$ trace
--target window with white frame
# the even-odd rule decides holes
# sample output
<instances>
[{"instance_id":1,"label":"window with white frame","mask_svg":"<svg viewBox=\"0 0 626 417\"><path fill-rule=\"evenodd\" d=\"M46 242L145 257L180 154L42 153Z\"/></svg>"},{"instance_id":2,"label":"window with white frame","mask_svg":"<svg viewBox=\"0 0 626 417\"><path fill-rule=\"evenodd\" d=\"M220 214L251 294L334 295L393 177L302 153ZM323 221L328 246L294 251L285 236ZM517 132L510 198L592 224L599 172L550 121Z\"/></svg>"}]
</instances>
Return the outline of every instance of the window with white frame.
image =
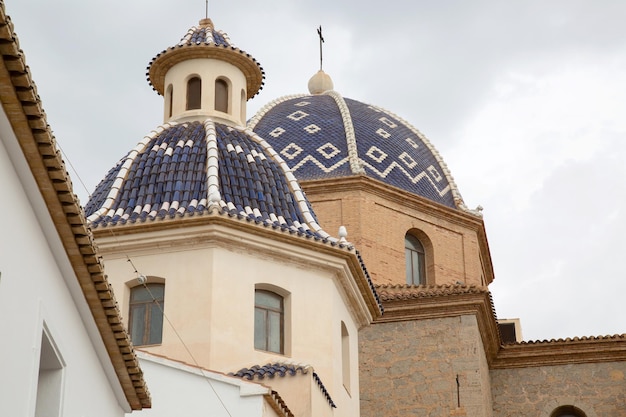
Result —
<instances>
[{"instance_id":1,"label":"window with white frame","mask_svg":"<svg viewBox=\"0 0 626 417\"><path fill-rule=\"evenodd\" d=\"M422 285L426 284L425 252L422 244L418 238L408 233L405 236L405 249L406 271L406 283L410 285Z\"/></svg>"},{"instance_id":2,"label":"window with white frame","mask_svg":"<svg viewBox=\"0 0 626 417\"><path fill-rule=\"evenodd\" d=\"M284 354L284 300L282 296L272 291L260 289L255 289L254 336L254 345L255 349Z\"/></svg>"},{"instance_id":3,"label":"window with white frame","mask_svg":"<svg viewBox=\"0 0 626 417\"><path fill-rule=\"evenodd\" d=\"M136 346L160 344L162 342L163 322L164 294L164 284L156 283L149 283L131 288L129 311L129 330L131 337L132 343Z\"/></svg>"}]
</instances>

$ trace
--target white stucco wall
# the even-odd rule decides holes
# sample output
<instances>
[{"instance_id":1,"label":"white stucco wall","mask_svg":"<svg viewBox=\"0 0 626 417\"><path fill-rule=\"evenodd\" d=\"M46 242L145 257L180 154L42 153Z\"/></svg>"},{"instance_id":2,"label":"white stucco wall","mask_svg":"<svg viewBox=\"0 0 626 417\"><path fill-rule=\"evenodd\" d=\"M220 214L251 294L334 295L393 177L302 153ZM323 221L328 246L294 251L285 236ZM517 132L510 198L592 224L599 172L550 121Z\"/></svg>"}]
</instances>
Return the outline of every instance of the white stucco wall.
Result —
<instances>
[{"instance_id":1,"label":"white stucco wall","mask_svg":"<svg viewBox=\"0 0 626 417\"><path fill-rule=\"evenodd\" d=\"M0 219L0 388L0 416L35 416L35 410L42 330L45 324L65 364L62 374L61 410L63 416L120 416L128 406L119 385L115 380L111 364L105 362L106 354L91 315L39 192L4 114L0 108L0 193L3 207Z\"/></svg>"},{"instance_id":2,"label":"white stucco wall","mask_svg":"<svg viewBox=\"0 0 626 417\"><path fill-rule=\"evenodd\" d=\"M264 395L270 392L269 388L260 384L245 381L189 365L144 353L138 352L141 367L150 389L153 400L152 408L128 414L129 417L169 417L173 416L198 417L276 417L277 413L272 408L267 406Z\"/></svg>"}]
</instances>

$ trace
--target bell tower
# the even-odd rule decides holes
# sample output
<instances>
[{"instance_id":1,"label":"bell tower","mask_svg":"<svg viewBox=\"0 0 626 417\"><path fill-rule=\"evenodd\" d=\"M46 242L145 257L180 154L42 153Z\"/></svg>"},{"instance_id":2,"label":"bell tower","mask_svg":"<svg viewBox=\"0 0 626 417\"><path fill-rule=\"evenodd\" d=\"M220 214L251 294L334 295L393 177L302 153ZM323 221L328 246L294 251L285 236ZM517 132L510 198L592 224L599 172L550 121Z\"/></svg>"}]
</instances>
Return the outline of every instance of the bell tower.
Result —
<instances>
[{"instance_id":1,"label":"bell tower","mask_svg":"<svg viewBox=\"0 0 626 417\"><path fill-rule=\"evenodd\" d=\"M164 122L175 121L200 121L208 117L229 125L244 126L246 121L246 101L258 93L263 84L264 73L258 62L249 54L234 46L226 34L215 29L212 20L204 17L198 24L190 29L178 44L163 51L152 60L147 69L148 80L155 90L164 97Z\"/></svg>"}]
</instances>

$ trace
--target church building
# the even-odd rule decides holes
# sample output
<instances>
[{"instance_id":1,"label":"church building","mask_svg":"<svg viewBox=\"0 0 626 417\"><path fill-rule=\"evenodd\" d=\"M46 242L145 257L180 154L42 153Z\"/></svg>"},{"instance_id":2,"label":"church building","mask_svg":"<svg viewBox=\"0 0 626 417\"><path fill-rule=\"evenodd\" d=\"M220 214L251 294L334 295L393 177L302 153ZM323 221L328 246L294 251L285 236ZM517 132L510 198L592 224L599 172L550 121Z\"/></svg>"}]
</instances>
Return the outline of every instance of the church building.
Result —
<instances>
[{"instance_id":1,"label":"church building","mask_svg":"<svg viewBox=\"0 0 626 417\"><path fill-rule=\"evenodd\" d=\"M142 350L267 384L278 392L294 415L377 416L497 416L586 417L626 415L626 338L622 336L522 342L519 321L497 321L488 286L495 279L481 209L467 208L445 162L430 141L411 124L385 109L347 98L334 89L331 77L320 70L308 81L309 92L275 99L248 120L245 103L263 86L264 73L258 61L238 47L207 18L188 30L178 43L158 54L148 66L148 80L164 102L163 122L114 166L97 188L85 209L124 311L135 346ZM152 300L165 309L163 316Z\"/></svg>"},{"instance_id":2,"label":"church building","mask_svg":"<svg viewBox=\"0 0 626 417\"><path fill-rule=\"evenodd\" d=\"M120 312L151 393L151 409L132 412L137 415L166 416L178 409L186 415L239 415L315 417L433 416L500 417L626 417L626 335L523 342L519 320L498 320L488 286L495 278L481 208L467 207L442 156L428 138L407 121L381 107L343 96L321 69L309 79L307 92L276 98L250 116L245 104L263 88L265 75L260 63L205 17L189 29L178 42L158 53L147 66L148 83L163 100L163 122L143 138L129 139L129 152L111 166L84 207L85 217L119 306ZM211 397L215 408L199 410L185 399ZM233 409L251 398L245 409Z\"/></svg>"}]
</instances>

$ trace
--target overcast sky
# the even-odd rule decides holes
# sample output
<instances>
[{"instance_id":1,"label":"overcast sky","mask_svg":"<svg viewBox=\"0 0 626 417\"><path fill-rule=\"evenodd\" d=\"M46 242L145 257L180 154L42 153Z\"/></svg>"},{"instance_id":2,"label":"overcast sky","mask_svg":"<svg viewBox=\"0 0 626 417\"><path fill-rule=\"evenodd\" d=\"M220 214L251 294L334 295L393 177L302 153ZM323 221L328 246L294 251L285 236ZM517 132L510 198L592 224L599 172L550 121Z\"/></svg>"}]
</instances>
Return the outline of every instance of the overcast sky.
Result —
<instances>
[{"instance_id":1,"label":"overcast sky","mask_svg":"<svg viewBox=\"0 0 626 417\"><path fill-rule=\"evenodd\" d=\"M234 44L252 54L266 70L265 88L250 102L248 118L264 104L282 95L306 92L307 81L319 69L317 26L324 26L324 70L332 76L336 90L346 97L383 107L406 119L427 136L446 161L469 208L482 206L496 277L491 287L498 318L520 318L525 340L533 340L626 333L626 244L626 24L626 1L410 1L402 0L370 1L211 0L209 14L218 29L226 30ZM205 13L205 0L113 0L103 1L55 0L5 0L7 13L11 16L58 143L77 173L68 168L82 203L116 161L162 121L162 99L145 82L145 69L154 55L177 42Z\"/></svg>"}]
</instances>

